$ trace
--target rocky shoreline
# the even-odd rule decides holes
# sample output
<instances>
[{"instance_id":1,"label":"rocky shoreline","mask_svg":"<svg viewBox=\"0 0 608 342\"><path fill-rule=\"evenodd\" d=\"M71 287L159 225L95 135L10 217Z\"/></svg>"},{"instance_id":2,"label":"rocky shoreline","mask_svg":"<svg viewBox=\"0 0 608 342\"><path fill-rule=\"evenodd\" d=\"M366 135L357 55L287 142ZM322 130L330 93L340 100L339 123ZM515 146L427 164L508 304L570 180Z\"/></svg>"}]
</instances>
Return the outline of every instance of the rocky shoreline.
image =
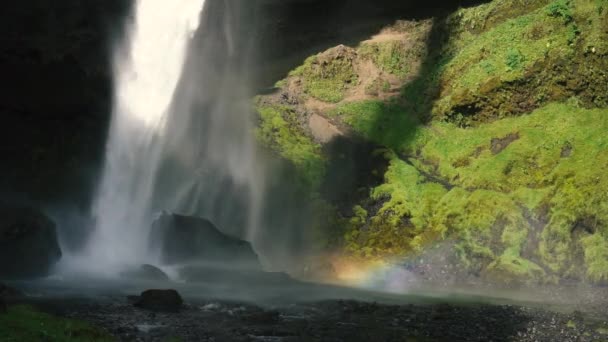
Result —
<instances>
[{"instance_id":1,"label":"rocky shoreline","mask_svg":"<svg viewBox=\"0 0 608 342\"><path fill-rule=\"evenodd\" d=\"M178 313L153 312L138 309L127 303L99 304L83 304L72 306L67 311L57 310L60 315L90 322L105 329L121 341L602 341L607 339L608 315L600 316L581 312L561 313L543 309L506 305L451 304L445 303L426 305L385 305L374 303L335 300L275 307L262 307L248 304L211 301L190 302Z\"/></svg>"}]
</instances>

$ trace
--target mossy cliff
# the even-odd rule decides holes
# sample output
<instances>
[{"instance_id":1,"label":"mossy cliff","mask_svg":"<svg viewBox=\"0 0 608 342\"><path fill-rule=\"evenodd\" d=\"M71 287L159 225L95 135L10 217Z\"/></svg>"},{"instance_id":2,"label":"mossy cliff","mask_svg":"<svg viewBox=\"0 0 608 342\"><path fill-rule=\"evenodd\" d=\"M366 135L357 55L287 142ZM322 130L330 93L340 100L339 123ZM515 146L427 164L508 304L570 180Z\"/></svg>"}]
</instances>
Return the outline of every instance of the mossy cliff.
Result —
<instances>
[{"instance_id":1,"label":"mossy cliff","mask_svg":"<svg viewBox=\"0 0 608 342\"><path fill-rule=\"evenodd\" d=\"M434 245L450 240L454 260L463 271L503 282L553 282L569 279L599 283L608 282L608 177L604 176L608 161L608 0L507 1L497 0L476 7L461 9L449 15L417 21L400 21L356 46L339 46L311 57L277 84L277 92L255 99L260 117L258 135L261 141L295 165L303 185L324 209L323 246L358 258L383 259L421 254ZM324 195L331 167L342 155L330 147L335 140L350 141L355 147L365 143L369 165L355 169L370 172L370 177L360 177L350 196L335 197Z\"/></svg>"}]
</instances>

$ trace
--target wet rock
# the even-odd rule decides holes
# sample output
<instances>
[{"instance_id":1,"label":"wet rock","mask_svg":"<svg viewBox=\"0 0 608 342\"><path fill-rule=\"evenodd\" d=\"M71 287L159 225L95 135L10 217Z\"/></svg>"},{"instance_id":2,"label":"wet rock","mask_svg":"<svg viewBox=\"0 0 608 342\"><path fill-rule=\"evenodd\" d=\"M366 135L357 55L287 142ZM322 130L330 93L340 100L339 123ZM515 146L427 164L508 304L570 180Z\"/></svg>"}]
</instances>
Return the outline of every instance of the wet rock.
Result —
<instances>
[{"instance_id":1,"label":"wet rock","mask_svg":"<svg viewBox=\"0 0 608 342\"><path fill-rule=\"evenodd\" d=\"M183 300L179 293L175 290L170 289L168 290L145 290L137 299L130 297L130 300L134 301L133 305L136 307L147 310L165 312L178 312L183 304Z\"/></svg>"},{"instance_id":2,"label":"wet rock","mask_svg":"<svg viewBox=\"0 0 608 342\"><path fill-rule=\"evenodd\" d=\"M136 295L130 295L125 299L127 299L127 303L134 305L139 302L141 297Z\"/></svg>"},{"instance_id":3,"label":"wet rock","mask_svg":"<svg viewBox=\"0 0 608 342\"><path fill-rule=\"evenodd\" d=\"M0 203L0 278L6 278L17 279L43 277L48 275L51 269L62 255L57 238L55 224L45 215L35 208L10 205Z\"/></svg>"},{"instance_id":4,"label":"wet rock","mask_svg":"<svg viewBox=\"0 0 608 342\"><path fill-rule=\"evenodd\" d=\"M566 142L562 147L560 155L561 158L567 158L571 156L573 149L573 147L571 143L570 142Z\"/></svg>"},{"instance_id":5,"label":"wet rock","mask_svg":"<svg viewBox=\"0 0 608 342\"><path fill-rule=\"evenodd\" d=\"M336 280L338 277L336 270L333 264L325 257L314 257L307 260L300 272L296 276L303 279L319 281L323 282Z\"/></svg>"},{"instance_id":6,"label":"wet rock","mask_svg":"<svg viewBox=\"0 0 608 342\"><path fill-rule=\"evenodd\" d=\"M18 300L24 296L21 292L16 289L0 283L0 313L4 312L7 310L9 302L10 304Z\"/></svg>"},{"instance_id":7,"label":"wet rock","mask_svg":"<svg viewBox=\"0 0 608 342\"><path fill-rule=\"evenodd\" d=\"M8 286L0 283L0 300L2 300L9 301L18 299L23 297L24 295L23 293L18 290Z\"/></svg>"},{"instance_id":8,"label":"wet rock","mask_svg":"<svg viewBox=\"0 0 608 342\"><path fill-rule=\"evenodd\" d=\"M153 281L169 281L170 279L167 274L157 267L149 264L145 264L136 268L130 269L121 273L121 277L140 280Z\"/></svg>"},{"instance_id":9,"label":"wet rock","mask_svg":"<svg viewBox=\"0 0 608 342\"><path fill-rule=\"evenodd\" d=\"M313 114L309 119L308 125L314 138L318 141L324 144L328 143L335 138L344 134L339 130L337 126L330 122L329 120L322 116L317 114Z\"/></svg>"},{"instance_id":10,"label":"wet rock","mask_svg":"<svg viewBox=\"0 0 608 342\"><path fill-rule=\"evenodd\" d=\"M277 311L269 311L259 310L253 312L242 315L242 319L249 323L258 324L272 324L276 323L280 321L280 313Z\"/></svg>"},{"instance_id":11,"label":"wet rock","mask_svg":"<svg viewBox=\"0 0 608 342\"><path fill-rule=\"evenodd\" d=\"M518 132L516 133L511 133L506 136L503 138L493 138L491 141L491 152L495 155L501 152L505 149L512 143L520 139L520 136Z\"/></svg>"},{"instance_id":12,"label":"wet rock","mask_svg":"<svg viewBox=\"0 0 608 342\"><path fill-rule=\"evenodd\" d=\"M151 249L160 251L162 262L169 264L184 264L198 262L216 262L254 269L262 269L258 258L249 242L227 235L218 230L210 221L202 218L163 213L153 224L151 238Z\"/></svg>"}]
</instances>

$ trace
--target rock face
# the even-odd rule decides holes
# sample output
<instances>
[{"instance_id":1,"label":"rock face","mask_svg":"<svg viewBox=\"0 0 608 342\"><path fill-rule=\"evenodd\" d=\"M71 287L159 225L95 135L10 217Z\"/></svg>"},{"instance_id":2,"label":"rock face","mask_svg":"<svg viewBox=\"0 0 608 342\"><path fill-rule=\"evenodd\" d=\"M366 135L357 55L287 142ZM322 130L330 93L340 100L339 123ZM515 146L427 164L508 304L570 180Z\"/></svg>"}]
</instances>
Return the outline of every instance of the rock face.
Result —
<instances>
[{"instance_id":1,"label":"rock face","mask_svg":"<svg viewBox=\"0 0 608 342\"><path fill-rule=\"evenodd\" d=\"M202 262L207 263L233 264L248 268L259 269L260 265L257 256L248 242L229 236L221 232L208 219L163 213L153 224L151 238L151 249L160 251L162 262L169 264L181 264Z\"/></svg>"},{"instance_id":2,"label":"rock face","mask_svg":"<svg viewBox=\"0 0 608 342\"><path fill-rule=\"evenodd\" d=\"M183 300L177 291L172 289L170 290L147 290L143 292L138 299L134 301L134 306L147 310L166 312L178 312L183 304Z\"/></svg>"},{"instance_id":3,"label":"rock face","mask_svg":"<svg viewBox=\"0 0 608 342\"><path fill-rule=\"evenodd\" d=\"M62 256L57 238L55 224L44 214L33 208L0 204L0 278L23 278L42 277L48 275L51 268Z\"/></svg>"},{"instance_id":4,"label":"rock face","mask_svg":"<svg viewBox=\"0 0 608 342\"><path fill-rule=\"evenodd\" d=\"M132 1L112 0L93 0L85 2L74 0L63 0L61 4L28 0L3 4L0 40L4 42L0 48L0 74L7 90L0 95L0 114L3 119L1 139L3 167L0 171L0 189L25 195L38 201L55 201L61 199L72 199L77 195L79 200L86 201L95 184L95 174L90 168L96 169L102 161L106 132L111 108L112 86L110 48L110 31L119 30L123 19L128 15Z\"/></svg>"}]
</instances>

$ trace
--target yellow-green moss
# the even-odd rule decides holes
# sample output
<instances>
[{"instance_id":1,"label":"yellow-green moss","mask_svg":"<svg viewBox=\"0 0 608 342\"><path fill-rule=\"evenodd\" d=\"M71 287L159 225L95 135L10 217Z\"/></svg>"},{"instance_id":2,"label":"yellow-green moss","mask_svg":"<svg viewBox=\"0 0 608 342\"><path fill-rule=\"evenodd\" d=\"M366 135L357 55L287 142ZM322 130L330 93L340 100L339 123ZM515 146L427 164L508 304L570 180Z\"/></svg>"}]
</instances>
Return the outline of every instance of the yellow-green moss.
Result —
<instances>
[{"instance_id":1,"label":"yellow-green moss","mask_svg":"<svg viewBox=\"0 0 608 342\"><path fill-rule=\"evenodd\" d=\"M564 24L563 16L569 15L570 8L568 4L553 10L558 14L552 15L547 15L555 2L546 7L535 10L530 13L509 20L481 34L468 37L465 42L458 42L463 45L456 53L453 59L448 63L442 76L449 83L449 87L444 90L444 95L435 105L434 111L439 115L447 113L465 97L464 92L473 93L478 92L483 85L491 81L500 83L516 81L525 78L525 71L538 62L550 56L559 56L567 59L575 53L571 45L571 27Z\"/></svg>"},{"instance_id":2,"label":"yellow-green moss","mask_svg":"<svg viewBox=\"0 0 608 342\"><path fill-rule=\"evenodd\" d=\"M601 233L596 233L596 234L583 238L582 241L585 251L585 261L587 265L587 274L592 281L608 283L608 239L606 239L605 235Z\"/></svg>"},{"instance_id":3,"label":"yellow-green moss","mask_svg":"<svg viewBox=\"0 0 608 342\"><path fill-rule=\"evenodd\" d=\"M344 244L348 252L365 257L392 256L418 252L428 244L447 238L456 238L456 250L464 266L510 281L532 280L545 281L578 272L595 282L607 281L608 255L608 178L602 173L608 166L608 115L605 79L604 57L608 54L608 0L496 0L480 6L459 10L445 20L437 19L429 36L428 57L425 48L409 48L406 41L366 42L356 50L340 47L310 58L290 75L300 78L305 93L322 101L340 103L326 115L349 126L362 137L386 148L385 154L389 164L383 184L371 188L369 197L354 208L352 216L336 223L345 225ZM344 103L344 95L356 79L351 58L369 58L383 71L406 79L410 72L409 63L419 57L419 75L403 86L400 95L387 101L376 100ZM284 121L268 125L262 136L269 137L280 153L291 160L316 160L309 169L309 179L321 178L322 162L318 146L277 132L282 130L301 138L305 133L293 129L290 108L264 114L271 123L279 115ZM377 94L379 86L374 84L368 95ZM302 150L290 146L300 143L309 146Z\"/></svg>"},{"instance_id":4,"label":"yellow-green moss","mask_svg":"<svg viewBox=\"0 0 608 342\"><path fill-rule=\"evenodd\" d=\"M354 68L351 54L354 52L345 47L338 47L325 53L310 57L305 61L303 65L291 72L289 76L297 76L301 79L305 93L319 100L332 103L340 102L344 97L347 90L356 82L358 78Z\"/></svg>"},{"instance_id":5,"label":"yellow-green moss","mask_svg":"<svg viewBox=\"0 0 608 342\"><path fill-rule=\"evenodd\" d=\"M428 226L428 222L435 211L435 207L447 191L444 187L439 184L426 180L419 172L416 168L401 160L393 154L389 153L390 162L388 170L385 175L385 183L372 190L371 198L377 200L386 197L391 198L382 206L377 215L382 216L383 222L397 228L401 223L401 221L404 217L409 219L416 233L423 232Z\"/></svg>"},{"instance_id":6,"label":"yellow-green moss","mask_svg":"<svg viewBox=\"0 0 608 342\"><path fill-rule=\"evenodd\" d=\"M339 118L344 122L348 124L368 139L388 147L396 149L406 144L417 133L418 119L412 115L409 115L401 105L394 103L388 103L376 100L356 102L345 103L340 105L334 110L327 114L333 117Z\"/></svg>"},{"instance_id":7,"label":"yellow-green moss","mask_svg":"<svg viewBox=\"0 0 608 342\"><path fill-rule=\"evenodd\" d=\"M59 318L38 311L28 306L14 306L9 308L6 313L0 313L0 339L5 342L38 341L50 341L63 342L116 341L109 334L86 323L74 320Z\"/></svg>"},{"instance_id":8,"label":"yellow-green moss","mask_svg":"<svg viewBox=\"0 0 608 342\"><path fill-rule=\"evenodd\" d=\"M358 53L364 58L372 60L381 70L399 77L404 78L410 74L411 70L411 64L415 59L420 57L420 54L415 52L412 48L409 47L406 41L398 40L393 41L374 43L363 43L358 49Z\"/></svg>"},{"instance_id":9,"label":"yellow-green moss","mask_svg":"<svg viewBox=\"0 0 608 342\"><path fill-rule=\"evenodd\" d=\"M260 117L260 121L256 132L259 140L264 144L272 148L282 156L293 163L301 173L306 184L305 185L313 189L318 187L324 174L325 163L320 151L320 146L312 141L302 130L297 121L297 115L292 107L284 106L278 106L259 106L257 109Z\"/></svg>"},{"instance_id":10,"label":"yellow-green moss","mask_svg":"<svg viewBox=\"0 0 608 342\"><path fill-rule=\"evenodd\" d=\"M608 129L608 110L579 108L574 102L549 105L525 116L510 118L468 129L444 122L435 122L426 127L388 125L383 132L370 123L376 115L393 117L408 114L397 109L389 110L375 101L342 106L334 113L368 138L404 153L416 153L407 160L402 160L393 152L386 152L390 162L384 183L373 190L370 197L375 200L387 198L380 210L371 220L371 232L363 233L370 240L364 244L360 233L357 237L358 246L371 248L374 254L385 252L395 254L394 245L402 246L404 255L421 247L414 245L430 236L459 236L462 261L470 265L473 259L486 258L488 271L500 271L521 278L541 279L546 273L539 265L521 255L532 228L524 215L524 209L529 210L533 219L547 214L550 218L541 235L538 259L556 274L563 274L569 265L566 261L574 258L575 246L583 247L589 278L596 280L605 278L606 254L599 251L608 250L608 242L597 236L579 242L572 239L572 228L577 221L592 217L598 225L592 229L604 229L608 220L608 178L602 174L608 166L608 137L604 134ZM410 138L405 140L389 140L392 129ZM549 213L540 213L543 206L550 207ZM390 238L400 242L391 245ZM424 239L415 238L424 233ZM383 233L374 234L373 229Z\"/></svg>"}]
</instances>

